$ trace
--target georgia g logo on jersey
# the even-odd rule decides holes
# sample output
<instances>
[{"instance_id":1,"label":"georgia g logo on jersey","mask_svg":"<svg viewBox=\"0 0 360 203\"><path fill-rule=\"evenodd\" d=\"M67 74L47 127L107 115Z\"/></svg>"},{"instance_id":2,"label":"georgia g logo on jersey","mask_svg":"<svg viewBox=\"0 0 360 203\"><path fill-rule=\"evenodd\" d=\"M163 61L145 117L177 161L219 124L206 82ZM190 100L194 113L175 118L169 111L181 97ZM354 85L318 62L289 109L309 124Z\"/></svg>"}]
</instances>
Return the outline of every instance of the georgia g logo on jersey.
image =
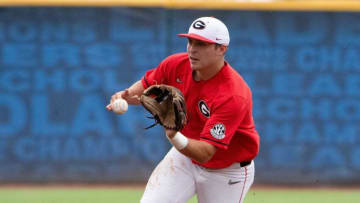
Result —
<instances>
[{"instance_id":1,"label":"georgia g logo on jersey","mask_svg":"<svg viewBox=\"0 0 360 203\"><path fill-rule=\"evenodd\" d=\"M198 104L198 106L200 110L200 111L205 117L209 118L210 116L210 110L206 103L202 100L200 100Z\"/></svg>"},{"instance_id":2,"label":"georgia g logo on jersey","mask_svg":"<svg viewBox=\"0 0 360 203\"><path fill-rule=\"evenodd\" d=\"M225 125L221 123L218 123L214 125L212 129L210 129L210 132L213 137L217 139L223 139L225 136Z\"/></svg>"}]
</instances>

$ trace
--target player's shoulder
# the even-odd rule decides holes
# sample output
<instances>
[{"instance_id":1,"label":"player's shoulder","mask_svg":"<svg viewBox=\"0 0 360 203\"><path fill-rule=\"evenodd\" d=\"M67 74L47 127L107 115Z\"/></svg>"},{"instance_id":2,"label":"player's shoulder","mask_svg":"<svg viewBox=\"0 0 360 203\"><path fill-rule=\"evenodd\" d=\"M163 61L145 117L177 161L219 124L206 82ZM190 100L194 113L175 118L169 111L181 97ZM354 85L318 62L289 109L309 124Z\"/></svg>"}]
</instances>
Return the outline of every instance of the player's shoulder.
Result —
<instances>
[{"instance_id":1,"label":"player's shoulder","mask_svg":"<svg viewBox=\"0 0 360 203\"><path fill-rule=\"evenodd\" d=\"M231 65L227 63L226 66L227 67L226 72L225 74L230 77L236 80L240 80L240 82L244 82L244 81L242 77L238 71L234 69Z\"/></svg>"},{"instance_id":2,"label":"player's shoulder","mask_svg":"<svg viewBox=\"0 0 360 203\"><path fill-rule=\"evenodd\" d=\"M246 82L240 74L234 69L229 65L221 72L221 76L216 80L216 86L211 87L211 93L214 103L220 106L228 105L233 106L241 106L245 103L251 103L252 98L252 94L250 89Z\"/></svg>"},{"instance_id":3,"label":"player's shoulder","mask_svg":"<svg viewBox=\"0 0 360 203\"><path fill-rule=\"evenodd\" d=\"M242 96L246 93L250 93L251 91L247 83L244 79L240 74L239 72L238 72L228 64L226 66L223 74L222 85L221 85L223 89L228 91L226 92L231 92L233 96L234 95L241 94Z\"/></svg>"},{"instance_id":4,"label":"player's shoulder","mask_svg":"<svg viewBox=\"0 0 360 203\"><path fill-rule=\"evenodd\" d=\"M188 57L187 53L178 53L170 55L163 60L160 65L162 67L168 70L168 71L177 69L185 65L186 64L188 64Z\"/></svg>"},{"instance_id":5,"label":"player's shoulder","mask_svg":"<svg viewBox=\"0 0 360 203\"><path fill-rule=\"evenodd\" d=\"M174 54L170 55L163 60L159 66L163 71L163 73L167 75L168 77L166 78L172 78L176 77L179 73L186 71L189 71L189 64L188 54L186 53L176 53L178 54Z\"/></svg>"}]
</instances>

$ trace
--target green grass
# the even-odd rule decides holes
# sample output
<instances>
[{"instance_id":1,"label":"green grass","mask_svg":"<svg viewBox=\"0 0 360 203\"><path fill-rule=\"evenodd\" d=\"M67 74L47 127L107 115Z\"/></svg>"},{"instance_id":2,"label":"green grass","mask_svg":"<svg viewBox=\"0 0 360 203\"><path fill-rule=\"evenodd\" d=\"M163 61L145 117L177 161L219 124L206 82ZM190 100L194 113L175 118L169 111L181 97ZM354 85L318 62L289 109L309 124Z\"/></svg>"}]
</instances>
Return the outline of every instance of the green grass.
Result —
<instances>
[{"instance_id":1,"label":"green grass","mask_svg":"<svg viewBox=\"0 0 360 203\"><path fill-rule=\"evenodd\" d=\"M142 189L100 188L74 188L72 187L68 189L64 188L36 188L29 187L27 188L21 187L23 188L0 188L0 203L112 203L116 202L123 203L134 203L139 202L142 194ZM253 188L247 195L244 203L360 203L360 189L343 190L327 189L279 189ZM197 203L196 198L195 197L187 203Z\"/></svg>"},{"instance_id":2,"label":"green grass","mask_svg":"<svg viewBox=\"0 0 360 203\"><path fill-rule=\"evenodd\" d=\"M249 191L244 202L245 203L360 203L360 189L355 190L355 189L348 190L340 189L342 190L328 189L268 189L254 189Z\"/></svg>"}]
</instances>

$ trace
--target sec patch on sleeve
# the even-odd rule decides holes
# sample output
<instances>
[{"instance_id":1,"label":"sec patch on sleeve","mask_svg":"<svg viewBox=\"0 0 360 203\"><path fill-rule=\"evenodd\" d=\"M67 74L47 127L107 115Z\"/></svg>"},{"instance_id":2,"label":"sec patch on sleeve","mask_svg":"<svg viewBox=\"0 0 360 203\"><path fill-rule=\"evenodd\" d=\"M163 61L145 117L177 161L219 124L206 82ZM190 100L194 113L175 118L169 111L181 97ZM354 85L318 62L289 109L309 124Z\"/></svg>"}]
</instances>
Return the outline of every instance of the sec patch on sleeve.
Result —
<instances>
[{"instance_id":1,"label":"sec patch on sleeve","mask_svg":"<svg viewBox=\"0 0 360 203\"><path fill-rule=\"evenodd\" d=\"M217 139L223 139L225 136L225 125L221 123L218 123L214 125L214 127L210 129L210 132L213 137Z\"/></svg>"}]
</instances>

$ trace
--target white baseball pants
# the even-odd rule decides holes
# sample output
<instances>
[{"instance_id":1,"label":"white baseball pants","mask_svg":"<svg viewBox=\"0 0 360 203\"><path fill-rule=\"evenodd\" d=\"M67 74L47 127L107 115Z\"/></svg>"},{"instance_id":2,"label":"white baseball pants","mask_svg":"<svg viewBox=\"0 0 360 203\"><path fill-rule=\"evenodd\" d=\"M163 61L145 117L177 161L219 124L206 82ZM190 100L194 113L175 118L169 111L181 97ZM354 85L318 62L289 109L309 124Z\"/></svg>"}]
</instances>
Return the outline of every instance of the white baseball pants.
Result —
<instances>
[{"instance_id":1,"label":"white baseball pants","mask_svg":"<svg viewBox=\"0 0 360 203\"><path fill-rule=\"evenodd\" d=\"M254 180L255 168L253 162L247 166L241 167L239 163L235 163L227 168L221 169L208 169L192 163L190 159L179 152L173 147L155 169L149 179L140 203L185 203L197 193L198 203L242 203L246 194L250 188Z\"/></svg>"}]
</instances>

